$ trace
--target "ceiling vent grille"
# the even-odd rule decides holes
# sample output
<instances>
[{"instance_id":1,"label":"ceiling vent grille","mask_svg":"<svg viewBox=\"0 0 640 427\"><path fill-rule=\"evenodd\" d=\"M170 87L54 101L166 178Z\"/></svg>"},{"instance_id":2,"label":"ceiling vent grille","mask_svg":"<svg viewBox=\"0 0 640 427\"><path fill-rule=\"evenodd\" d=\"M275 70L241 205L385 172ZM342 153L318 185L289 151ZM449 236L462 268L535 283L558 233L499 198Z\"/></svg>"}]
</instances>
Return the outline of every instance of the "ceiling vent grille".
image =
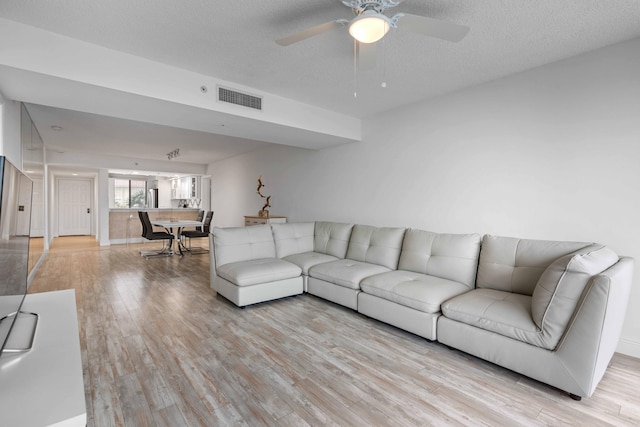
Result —
<instances>
[{"instance_id":1,"label":"ceiling vent grille","mask_svg":"<svg viewBox=\"0 0 640 427\"><path fill-rule=\"evenodd\" d=\"M262 98L222 87L218 87L218 101L225 102L250 108L258 110L262 110Z\"/></svg>"}]
</instances>

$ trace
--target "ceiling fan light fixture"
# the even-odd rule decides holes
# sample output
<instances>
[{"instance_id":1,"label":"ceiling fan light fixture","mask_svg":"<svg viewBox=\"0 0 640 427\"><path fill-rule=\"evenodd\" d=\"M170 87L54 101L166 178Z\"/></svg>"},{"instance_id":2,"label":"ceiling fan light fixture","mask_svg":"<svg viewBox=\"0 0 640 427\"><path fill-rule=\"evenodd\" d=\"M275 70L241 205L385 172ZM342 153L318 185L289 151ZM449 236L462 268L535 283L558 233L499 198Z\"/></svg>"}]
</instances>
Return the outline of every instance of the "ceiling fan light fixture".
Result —
<instances>
[{"instance_id":1,"label":"ceiling fan light fixture","mask_svg":"<svg viewBox=\"0 0 640 427\"><path fill-rule=\"evenodd\" d=\"M373 10L367 10L352 20L349 26L349 33L353 38L362 43L372 43L376 42L386 35L391 27L391 22L386 16Z\"/></svg>"}]
</instances>

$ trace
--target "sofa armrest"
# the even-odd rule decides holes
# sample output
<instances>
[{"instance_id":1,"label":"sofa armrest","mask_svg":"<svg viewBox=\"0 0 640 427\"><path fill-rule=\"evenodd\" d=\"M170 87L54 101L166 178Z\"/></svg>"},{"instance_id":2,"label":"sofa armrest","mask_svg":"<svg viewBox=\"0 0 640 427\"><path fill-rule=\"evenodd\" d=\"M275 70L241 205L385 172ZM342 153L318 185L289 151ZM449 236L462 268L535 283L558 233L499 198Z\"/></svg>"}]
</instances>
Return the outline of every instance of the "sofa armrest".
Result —
<instances>
[{"instance_id":1,"label":"sofa armrest","mask_svg":"<svg viewBox=\"0 0 640 427\"><path fill-rule=\"evenodd\" d=\"M632 258L622 257L618 262L591 280L561 341L557 350L557 355L568 374L574 379L579 389L583 390L582 397L590 397L602 377L615 351L620 338L631 288L634 262Z\"/></svg>"},{"instance_id":2,"label":"sofa armrest","mask_svg":"<svg viewBox=\"0 0 640 427\"><path fill-rule=\"evenodd\" d=\"M214 238L212 233L210 233L209 236L209 245L210 267L210 276L212 282L213 278L217 276L215 249Z\"/></svg>"}]
</instances>

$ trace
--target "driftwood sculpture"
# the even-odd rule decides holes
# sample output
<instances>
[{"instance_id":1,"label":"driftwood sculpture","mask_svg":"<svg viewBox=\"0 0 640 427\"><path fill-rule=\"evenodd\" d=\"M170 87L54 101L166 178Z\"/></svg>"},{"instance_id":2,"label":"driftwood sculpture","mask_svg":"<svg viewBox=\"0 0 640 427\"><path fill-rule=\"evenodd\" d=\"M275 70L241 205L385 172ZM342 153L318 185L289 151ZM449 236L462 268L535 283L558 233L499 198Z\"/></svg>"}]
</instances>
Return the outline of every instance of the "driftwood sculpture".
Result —
<instances>
[{"instance_id":1,"label":"driftwood sculpture","mask_svg":"<svg viewBox=\"0 0 640 427\"><path fill-rule=\"evenodd\" d=\"M259 212L259 216L262 217L269 217L269 212L268 208L271 208L270 201L271 196L266 196L261 193L261 189L266 186L262 183L261 176L258 176L258 181L257 194L259 194L261 198L266 199L265 202L264 206L262 208Z\"/></svg>"}]
</instances>

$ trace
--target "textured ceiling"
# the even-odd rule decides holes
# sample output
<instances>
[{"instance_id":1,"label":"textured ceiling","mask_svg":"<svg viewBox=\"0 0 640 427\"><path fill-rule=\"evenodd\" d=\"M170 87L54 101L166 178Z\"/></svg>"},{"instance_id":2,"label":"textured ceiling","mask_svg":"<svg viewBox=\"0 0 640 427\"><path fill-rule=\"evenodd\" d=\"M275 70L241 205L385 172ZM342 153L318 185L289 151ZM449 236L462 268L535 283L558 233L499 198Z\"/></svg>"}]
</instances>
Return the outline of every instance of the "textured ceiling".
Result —
<instances>
[{"instance_id":1,"label":"textured ceiling","mask_svg":"<svg viewBox=\"0 0 640 427\"><path fill-rule=\"evenodd\" d=\"M458 23L471 27L470 33L460 43L452 43L414 34L391 31L378 45L378 65L374 70L353 72L353 43L345 28L309 39L287 47L278 46L274 40L318 24L339 18L352 19L353 13L338 0L269 0L196 1L154 0L111 0L107 2L76 0L41 1L35 0L0 0L0 17L206 75L212 76L309 104L361 118L459 89L495 79L622 41L640 36L640 2L636 0L511 0L472 1L468 0L407 0L386 14L405 12Z\"/></svg>"}]
</instances>

